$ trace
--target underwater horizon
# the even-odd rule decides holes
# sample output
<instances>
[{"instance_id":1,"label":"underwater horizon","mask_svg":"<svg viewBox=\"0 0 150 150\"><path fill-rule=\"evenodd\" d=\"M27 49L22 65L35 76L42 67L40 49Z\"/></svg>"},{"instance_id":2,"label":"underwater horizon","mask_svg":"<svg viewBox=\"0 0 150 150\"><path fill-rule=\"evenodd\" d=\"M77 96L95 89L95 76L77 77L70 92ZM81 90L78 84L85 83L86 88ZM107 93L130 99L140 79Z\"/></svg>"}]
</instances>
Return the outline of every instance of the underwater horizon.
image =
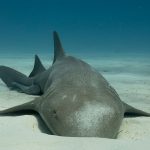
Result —
<instances>
[{"instance_id":1,"label":"underwater horizon","mask_svg":"<svg viewBox=\"0 0 150 150\"><path fill-rule=\"evenodd\" d=\"M150 2L146 0L134 0L130 1L128 0L124 1L114 0L116 1L106 0L81 1L77 0L76 1L62 0L29 0L15 0L13 1L8 0L4 1L0 1L0 50L1 56L11 56L31 54L37 54L44 55L53 54L53 44L52 33L55 29L60 35L64 48L69 55L79 55L86 57L110 56L121 56L138 55L144 57L150 54L150 9L149 11Z\"/></svg>"}]
</instances>

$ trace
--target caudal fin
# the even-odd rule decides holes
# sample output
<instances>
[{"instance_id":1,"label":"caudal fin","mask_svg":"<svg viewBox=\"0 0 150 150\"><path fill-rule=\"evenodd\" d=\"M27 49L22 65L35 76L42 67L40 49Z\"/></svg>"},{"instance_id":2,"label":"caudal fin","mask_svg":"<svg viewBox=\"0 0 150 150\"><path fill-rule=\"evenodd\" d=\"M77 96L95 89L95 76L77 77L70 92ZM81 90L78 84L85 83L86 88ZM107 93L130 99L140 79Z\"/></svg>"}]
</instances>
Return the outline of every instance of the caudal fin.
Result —
<instances>
[{"instance_id":1,"label":"caudal fin","mask_svg":"<svg viewBox=\"0 0 150 150\"><path fill-rule=\"evenodd\" d=\"M125 111L125 115L128 115L131 116L129 115L134 116L150 116L150 113L137 109L125 103L124 102Z\"/></svg>"},{"instance_id":2,"label":"caudal fin","mask_svg":"<svg viewBox=\"0 0 150 150\"><path fill-rule=\"evenodd\" d=\"M0 77L2 80L8 87L13 88L13 87L12 83L14 82L19 83L23 85L29 86L32 85L33 79L29 78L25 75L20 72L17 71L11 68L4 66L0 66Z\"/></svg>"}]
</instances>

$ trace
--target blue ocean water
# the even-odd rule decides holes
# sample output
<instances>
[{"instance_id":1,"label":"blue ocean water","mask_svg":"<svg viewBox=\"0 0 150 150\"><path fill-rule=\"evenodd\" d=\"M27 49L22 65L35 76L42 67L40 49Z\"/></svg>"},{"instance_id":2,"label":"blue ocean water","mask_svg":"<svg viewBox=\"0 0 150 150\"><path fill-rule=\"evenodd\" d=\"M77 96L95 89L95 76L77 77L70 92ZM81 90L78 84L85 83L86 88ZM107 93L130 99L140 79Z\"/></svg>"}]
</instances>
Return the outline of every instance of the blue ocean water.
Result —
<instances>
[{"instance_id":1,"label":"blue ocean water","mask_svg":"<svg viewBox=\"0 0 150 150\"><path fill-rule=\"evenodd\" d=\"M82 54L87 57L96 57L106 55L112 56L117 55L127 55L135 54L147 56L150 52L150 1L146 0L128 0L124 1L116 0L80 0L32 0L0 0L0 50L1 56L6 55L11 56L11 55L33 54L38 53L42 55L46 55L52 53L53 48L52 31L55 30L59 32L65 49L69 54L78 55Z\"/></svg>"}]
</instances>

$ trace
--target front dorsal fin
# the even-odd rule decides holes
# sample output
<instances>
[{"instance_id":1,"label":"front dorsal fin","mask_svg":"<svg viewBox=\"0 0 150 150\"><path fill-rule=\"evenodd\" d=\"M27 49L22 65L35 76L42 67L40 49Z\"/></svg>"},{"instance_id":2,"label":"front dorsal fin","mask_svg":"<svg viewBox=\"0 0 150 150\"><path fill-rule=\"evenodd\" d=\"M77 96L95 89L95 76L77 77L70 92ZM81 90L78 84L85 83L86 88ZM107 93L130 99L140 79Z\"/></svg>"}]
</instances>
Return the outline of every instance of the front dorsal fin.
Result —
<instances>
[{"instance_id":1,"label":"front dorsal fin","mask_svg":"<svg viewBox=\"0 0 150 150\"><path fill-rule=\"evenodd\" d=\"M62 45L57 32L55 31L53 32L54 46L54 57L53 64L57 59L61 59L64 55L65 57L65 53L62 47Z\"/></svg>"},{"instance_id":2,"label":"front dorsal fin","mask_svg":"<svg viewBox=\"0 0 150 150\"><path fill-rule=\"evenodd\" d=\"M29 77L33 77L42 72L46 70L42 63L41 62L38 56L39 55L35 55L35 60L33 69L29 76Z\"/></svg>"}]
</instances>

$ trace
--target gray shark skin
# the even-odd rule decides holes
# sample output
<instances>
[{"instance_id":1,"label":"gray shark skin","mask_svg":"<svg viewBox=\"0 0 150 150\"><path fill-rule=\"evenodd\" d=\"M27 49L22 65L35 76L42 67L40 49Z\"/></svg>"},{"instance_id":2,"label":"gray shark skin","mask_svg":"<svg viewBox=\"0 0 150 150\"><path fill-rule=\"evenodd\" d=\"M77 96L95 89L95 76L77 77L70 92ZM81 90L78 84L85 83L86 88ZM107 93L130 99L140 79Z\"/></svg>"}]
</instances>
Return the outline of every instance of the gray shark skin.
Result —
<instances>
[{"instance_id":1,"label":"gray shark skin","mask_svg":"<svg viewBox=\"0 0 150 150\"><path fill-rule=\"evenodd\" d=\"M36 85L34 82L34 77L35 79L37 75L40 74L46 70L42 63L41 62L38 56L36 54L35 56L35 60L33 69L30 74L28 78L26 75L25 75L11 68L4 66L0 66L0 77L6 84L9 88L20 91L21 92L23 92L27 94L37 95L41 95L41 91L39 85Z\"/></svg>"},{"instance_id":2,"label":"gray shark skin","mask_svg":"<svg viewBox=\"0 0 150 150\"><path fill-rule=\"evenodd\" d=\"M35 55L35 60L33 69L30 74L29 77L33 77L40 73L44 72L46 70L38 56L39 55Z\"/></svg>"},{"instance_id":3,"label":"gray shark skin","mask_svg":"<svg viewBox=\"0 0 150 150\"><path fill-rule=\"evenodd\" d=\"M112 138L116 138L119 129L125 114L133 115L137 115L150 116L150 113L145 112L132 107L125 103L121 101L117 93L109 84L101 74L88 64L81 60L71 56L66 55L63 49L59 38L57 32L53 32L54 42L54 58L52 66L46 70L41 63L35 67L29 77L26 76L8 67L0 66L0 75L1 79L5 82L8 87L12 87L15 86L25 93L30 94L41 95L33 100L33 101L4 110L0 111L1 115L26 110L32 110L38 112L41 117L51 132L55 135L75 137L97 137Z\"/></svg>"}]
</instances>

